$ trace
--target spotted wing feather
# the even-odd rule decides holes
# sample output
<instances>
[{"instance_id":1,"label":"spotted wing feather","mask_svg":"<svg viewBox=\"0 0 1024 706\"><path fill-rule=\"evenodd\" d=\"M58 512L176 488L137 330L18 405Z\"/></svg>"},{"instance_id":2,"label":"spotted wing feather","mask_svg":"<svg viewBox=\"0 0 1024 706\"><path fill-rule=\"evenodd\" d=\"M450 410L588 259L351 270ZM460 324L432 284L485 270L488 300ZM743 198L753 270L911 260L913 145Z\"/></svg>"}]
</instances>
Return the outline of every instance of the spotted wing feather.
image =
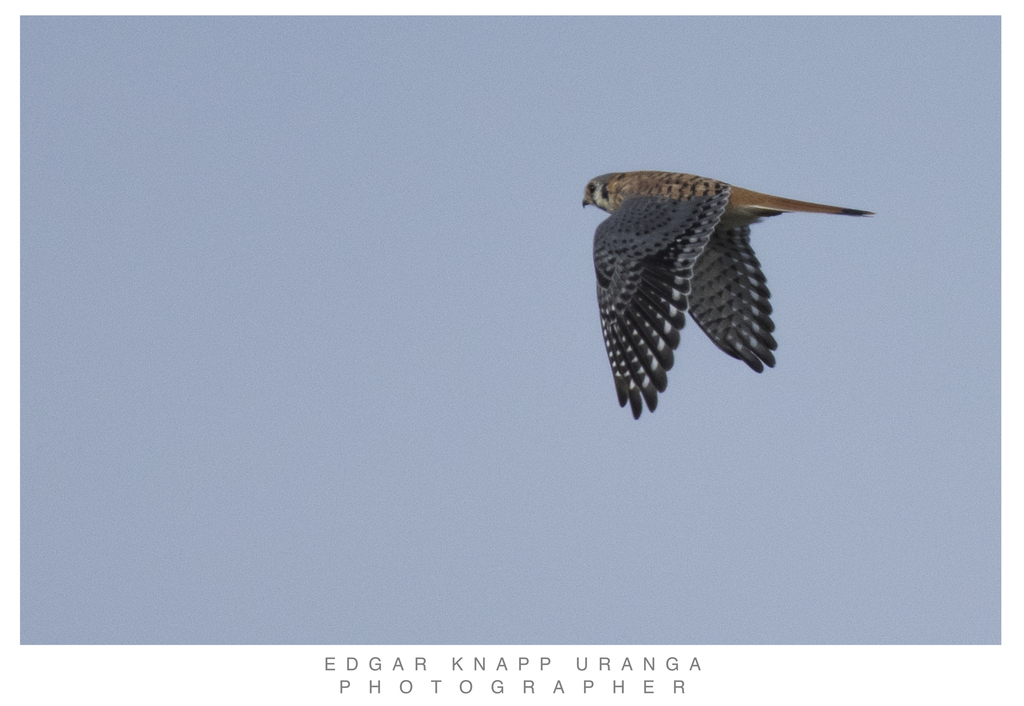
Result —
<instances>
[{"instance_id":1,"label":"spotted wing feather","mask_svg":"<svg viewBox=\"0 0 1024 706\"><path fill-rule=\"evenodd\" d=\"M630 405L634 417L639 419L645 402L651 412L657 407L657 393L666 390L667 372L674 363L673 351L679 344L679 330L684 326L694 269L728 202L729 192L727 188L717 194L682 201L660 196L638 196L627 199L597 228L594 241L594 258L602 332L611 367L620 406Z\"/></svg>"},{"instance_id":2,"label":"spotted wing feather","mask_svg":"<svg viewBox=\"0 0 1024 706\"><path fill-rule=\"evenodd\" d=\"M694 267L689 312L694 320L719 348L728 354L743 361L756 372L763 372L764 366L775 367L773 352L778 346L772 335L774 324L770 316L772 312L766 280L750 243L750 230L748 226L727 229L716 229Z\"/></svg>"}]
</instances>

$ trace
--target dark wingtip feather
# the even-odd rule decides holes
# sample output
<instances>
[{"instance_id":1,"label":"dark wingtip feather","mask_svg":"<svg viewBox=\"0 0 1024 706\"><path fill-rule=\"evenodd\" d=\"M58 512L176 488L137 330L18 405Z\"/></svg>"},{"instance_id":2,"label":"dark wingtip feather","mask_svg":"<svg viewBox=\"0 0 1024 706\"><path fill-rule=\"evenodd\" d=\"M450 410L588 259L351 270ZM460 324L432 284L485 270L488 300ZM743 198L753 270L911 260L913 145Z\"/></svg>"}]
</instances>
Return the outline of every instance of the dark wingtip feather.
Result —
<instances>
[{"instance_id":1,"label":"dark wingtip feather","mask_svg":"<svg viewBox=\"0 0 1024 706\"><path fill-rule=\"evenodd\" d=\"M764 369L764 366L759 358L752 354L748 354L748 356L740 357L751 369L758 373L762 373Z\"/></svg>"},{"instance_id":2,"label":"dark wingtip feather","mask_svg":"<svg viewBox=\"0 0 1024 706\"><path fill-rule=\"evenodd\" d=\"M649 411L654 412L657 406L658 400L656 389L653 388L649 387L642 387L641 391L643 398L646 401Z\"/></svg>"},{"instance_id":3,"label":"dark wingtip feather","mask_svg":"<svg viewBox=\"0 0 1024 706\"><path fill-rule=\"evenodd\" d=\"M615 382L617 396L620 407L624 407L627 403L628 399L628 384L620 378L616 377Z\"/></svg>"},{"instance_id":4,"label":"dark wingtip feather","mask_svg":"<svg viewBox=\"0 0 1024 706\"><path fill-rule=\"evenodd\" d=\"M872 216L876 214L868 211L854 209L842 208L841 211L841 215L860 216Z\"/></svg>"},{"instance_id":5,"label":"dark wingtip feather","mask_svg":"<svg viewBox=\"0 0 1024 706\"><path fill-rule=\"evenodd\" d=\"M631 405L631 409L634 419L639 419L643 409L643 402L638 388L634 387L630 389L629 400Z\"/></svg>"}]
</instances>

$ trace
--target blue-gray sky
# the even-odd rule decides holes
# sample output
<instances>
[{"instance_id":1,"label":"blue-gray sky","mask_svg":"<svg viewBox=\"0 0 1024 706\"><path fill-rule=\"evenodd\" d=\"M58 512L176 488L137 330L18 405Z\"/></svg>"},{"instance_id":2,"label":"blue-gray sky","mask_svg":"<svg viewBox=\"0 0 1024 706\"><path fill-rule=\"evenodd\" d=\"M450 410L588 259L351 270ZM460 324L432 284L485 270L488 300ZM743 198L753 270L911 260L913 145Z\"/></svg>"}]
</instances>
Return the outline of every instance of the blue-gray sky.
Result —
<instances>
[{"instance_id":1,"label":"blue-gray sky","mask_svg":"<svg viewBox=\"0 0 1024 706\"><path fill-rule=\"evenodd\" d=\"M22 641L26 643L991 643L1000 641L1000 27L998 18L659 18L625 19L24 18L22 22ZM584 185L595 174L628 169L683 170L778 195L876 211L870 220L792 213L754 226L753 243L772 289L779 365L759 376L721 352L690 322L657 412L636 421L618 405L600 334L591 247L602 212L580 207Z\"/></svg>"}]
</instances>

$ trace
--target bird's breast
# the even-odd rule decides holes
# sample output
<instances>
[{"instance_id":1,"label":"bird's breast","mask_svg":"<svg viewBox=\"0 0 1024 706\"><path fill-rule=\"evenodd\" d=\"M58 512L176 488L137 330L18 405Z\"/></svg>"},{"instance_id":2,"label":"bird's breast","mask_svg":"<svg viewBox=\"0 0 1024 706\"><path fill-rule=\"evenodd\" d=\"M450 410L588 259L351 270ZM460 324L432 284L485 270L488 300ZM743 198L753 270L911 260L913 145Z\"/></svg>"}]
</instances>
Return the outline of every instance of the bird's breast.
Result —
<instances>
[{"instance_id":1,"label":"bird's breast","mask_svg":"<svg viewBox=\"0 0 1024 706\"><path fill-rule=\"evenodd\" d=\"M779 214L778 212L764 209L763 207L746 204L734 204L731 198L729 203L726 207L719 222L719 227L726 230L738 227L747 226L759 221L762 217Z\"/></svg>"}]
</instances>

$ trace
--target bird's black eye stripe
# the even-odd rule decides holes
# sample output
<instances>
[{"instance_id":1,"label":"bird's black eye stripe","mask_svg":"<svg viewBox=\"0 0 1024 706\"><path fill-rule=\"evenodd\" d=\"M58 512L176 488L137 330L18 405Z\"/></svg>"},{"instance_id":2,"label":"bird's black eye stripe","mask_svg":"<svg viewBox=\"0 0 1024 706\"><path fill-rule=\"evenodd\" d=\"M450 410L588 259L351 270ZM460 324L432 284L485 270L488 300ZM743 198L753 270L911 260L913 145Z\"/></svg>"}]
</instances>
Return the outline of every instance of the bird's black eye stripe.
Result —
<instances>
[{"instance_id":1,"label":"bird's black eye stripe","mask_svg":"<svg viewBox=\"0 0 1024 706\"><path fill-rule=\"evenodd\" d=\"M604 200L608 200L609 196L608 195L608 187L605 183L602 187L602 197Z\"/></svg>"}]
</instances>

